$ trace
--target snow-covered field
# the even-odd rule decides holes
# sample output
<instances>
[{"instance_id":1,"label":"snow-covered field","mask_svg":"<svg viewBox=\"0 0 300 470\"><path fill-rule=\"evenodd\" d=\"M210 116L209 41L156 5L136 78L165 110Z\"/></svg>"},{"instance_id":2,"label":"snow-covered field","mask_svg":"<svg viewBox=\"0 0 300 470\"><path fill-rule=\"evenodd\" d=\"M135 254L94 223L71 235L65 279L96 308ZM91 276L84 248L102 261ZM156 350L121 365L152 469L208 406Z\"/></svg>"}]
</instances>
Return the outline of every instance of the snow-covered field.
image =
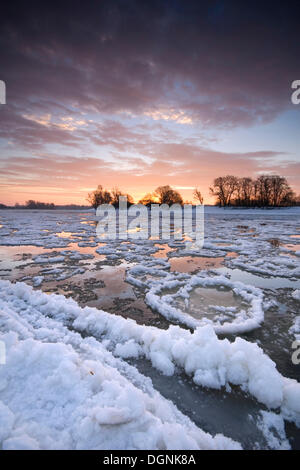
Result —
<instances>
[{"instance_id":1,"label":"snow-covered field","mask_svg":"<svg viewBox=\"0 0 300 470\"><path fill-rule=\"evenodd\" d=\"M300 208L273 210L224 210L208 206L205 211L205 242L202 251L181 241L149 240L100 242L96 237L96 219L93 211L0 211L0 339L6 347L6 364L0 364L0 447L6 449L152 449L300 448L300 366L292 363L293 342L300 339L300 241Z\"/></svg>"}]
</instances>

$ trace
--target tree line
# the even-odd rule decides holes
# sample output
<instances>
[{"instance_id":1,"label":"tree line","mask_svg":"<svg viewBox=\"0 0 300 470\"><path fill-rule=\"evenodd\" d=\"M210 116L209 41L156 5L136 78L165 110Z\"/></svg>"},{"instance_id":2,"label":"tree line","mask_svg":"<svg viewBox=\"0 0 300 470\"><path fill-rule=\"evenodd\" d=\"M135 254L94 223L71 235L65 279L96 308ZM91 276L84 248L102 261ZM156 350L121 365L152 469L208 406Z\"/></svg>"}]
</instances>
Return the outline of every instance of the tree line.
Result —
<instances>
[{"instance_id":1,"label":"tree line","mask_svg":"<svg viewBox=\"0 0 300 470\"><path fill-rule=\"evenodd\" d=\"M288 183L286 178L278 175L262 175L255 179L248 177L241 178L231 175L215 178L209 194L216 197L216 204L223 207L230 206L255 207L285 207L295 205L299 205L300 197L296 195Z\"/></svg>"},{"instance_id":2,"label":"tree line","mask_svg":"<svg viewBox=\"0 0 300 470\"><path fill-rule=\"evenodd\" d=\"M42 210L85 210L89 208L89 206L87 205L68 204L64 205L57 205L52 202L51 203L43 202L32 200L28 200L23 204L17 203L13 206L9 206L0 203L0 209L19 209Z\"/></svg>"},{"instance_id":3,"label":"tree line","mask_svg":"<svg viewBox=\"0 0 300 470\"><path fill-rule=\"evenodd\" d=\"M295 205L300 205L300 195L297 196L288 183L287 179L278 175L262 175L255 179L248 177L239 177L231 175L217 177L210 188L210 194L216 198L215 204L224 207L230 206L251 207L285 207ZM176 204L193 204L193 201L184 201L179 191L173 188L169 185L158 186L153 192L145 194L138 202L149 207L153 204L165 204L169 205ZM117 186L110 190L105 189L102 185L98 185L97 189L88 194L87 200L89 204L96 209L99 205L106 204L111 204L118 208L120 196L127 196L127 206L134 204L134 199L130 194L122 192ZM53 203L48 203L32 200L27 200L25 205L15 204L14 208L19 209L44 209L48 210L57 209L85 209L89 206L71 204L58 206ZM195 188L193 192L193 200L199 204L203 204L203 197L199 188ZM0 203L0 209L11 208Z\"/></svg>"},{"instance_id":4,"label":"tree line","mask_svg":"<svg viewBox=\"0 0 300 470\"><path fill-rule=\"evenodd\" d=\"M288 183L286 178L278 175L262 175L255 179L248 177L239 177L231 175L217 177L210 188L210 194L216 198L215 204L223 207L230 206L253 207L285 207L295 205L300 205L300 196L297 196ZM137 202L149 207L153 204L166 204L170 205L175 204L193 204L193 201L184 201L179 191L168 185L158 187L152 192L146 194ZM127 196L127 202L129 206L133 203L133 198L129 195L116 188L110 191L99 185L97 189L88 195L88 201L92 207L96 208L102 204L111 204L118 208L119 200L119 196ZM203 204L203 197L199 189L195 188L193 192L193 199L199 204Z\"/></svg>"},{"instance_id":5,"label":"tree line","mask_svg":"<svg viewBox=\"0 0 300 470\"><path fill-rule=\"evenodd\" d=\"M110 191L106 189L101 185L98 185L96 190L88 194L87 200L90 205L96 209L99 205L106 204L110 204L118 208L119 202L119 197L123 196L127 196L127 205L129 206L135 203L134 202L133 197L127 193L123 193L117 186Z\"/></svg>"},{"instance_id":6,"label":"tree line","mask_svg":"<svg viewBox=\"0 0 300 470\"><path fill-rule=\"evenodd\" d=\"M139 203L149 207L153 204L169 204L167 205L178 204L183 205L184 203L188 203L192 204L192 202L184 201L180 193L175 189L168 185L158 187L151 193L147 193L143 198L139 200ZM127 206L133 205L134 201L131 195L124 193L118 188L114 188L110 191L106 189L101 185L99 185L96 190L88 194L88 198L87 199L91 206L95 208L102 204L111 204L117 208L119 204L119 196L127 196ZM196 200L201 204L203 203L203 198L199 189L195 188L193 195Z\"/></svg>"}]
</instances>

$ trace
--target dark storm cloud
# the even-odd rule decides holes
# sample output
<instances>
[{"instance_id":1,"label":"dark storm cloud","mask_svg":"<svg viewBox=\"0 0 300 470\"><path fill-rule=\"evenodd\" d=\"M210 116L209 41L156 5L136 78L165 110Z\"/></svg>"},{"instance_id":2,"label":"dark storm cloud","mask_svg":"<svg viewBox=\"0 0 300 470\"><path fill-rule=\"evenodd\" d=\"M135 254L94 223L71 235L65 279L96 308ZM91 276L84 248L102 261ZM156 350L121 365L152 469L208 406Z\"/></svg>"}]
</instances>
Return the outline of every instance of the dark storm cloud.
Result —
<instances>
[{"instance_id":1,"label":"dark storm cloud","mask_svg":"<svg viewBox=\"0 0 300 470\"><path fill-rule=\"evenodd\" d=\"M180 109L194 120L198 120L208 126L225 126L250 125L260 120L266 121L272 119L290 104L290 83L298 76L299 66L298 37L299 23L299 7L296 2L251 2L201 2L157 1L75 2L52 4L25 2L21 7L11 3L1 6L0 61L2 79L6 81L8 106L12 114L30 113L39 108L59 113L59 106L110 113L124 111L137 114L166 107Z\"/></svg>"}]
</instances>

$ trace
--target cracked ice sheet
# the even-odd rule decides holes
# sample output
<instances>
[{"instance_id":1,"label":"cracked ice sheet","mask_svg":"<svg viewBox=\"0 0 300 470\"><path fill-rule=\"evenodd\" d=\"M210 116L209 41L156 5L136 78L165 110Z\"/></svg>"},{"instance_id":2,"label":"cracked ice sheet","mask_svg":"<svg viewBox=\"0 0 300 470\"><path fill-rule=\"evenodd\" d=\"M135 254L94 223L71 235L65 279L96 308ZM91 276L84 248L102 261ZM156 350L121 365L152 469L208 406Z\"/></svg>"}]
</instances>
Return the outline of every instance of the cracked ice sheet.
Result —
<instances>
[{"instance_id":1,"label":"cracked ice sheet","mask_svg":"<svg viewBox=\"0 0 300 470\"><path fill-rule=\"evenodd\" d=\"M81 224L88 218L92 222L95 218L93 212L71 211L44 211L8 210L6 211L1 211L1 224L3 225L0 229L0 245L32 245L50 248L60 248L67 247L70 242L78 241L86 246L95 246L94 238L95 236L95 226L88 224ZM70 235L62 238L61 233L69 234Z\"/></svg>"},{"instance_id":2,"label":"cracked ice sheet","mask_svg":"<svg viewBox=\"0 0 300 470\"><path fill-rule=\"evenodd\" d=\"M151 361L153 366L166 375L173 375L177 368L191 376L196 384L204 387L220 389L231 384L238 386L270 409L279 409L283 418L294 422L300 427L300 385L296 380L285 378L277 371L275 363L254 343L250 343L238 337L233 343L225 339L220 341L210 326L200 327L193 333L173 325L166 330L138 325L135 321L126 319L90 307L80 308L73 300L60 296L43 294L22 283L12 284L8 281L0 281L1 305L2 314L1 326L4 331L15 330L21 337L47 341L55 341L70 342L64 324L75 330L95 337L90 341L101 341L102 346L116 355L124 358L144 356ZM85 342L81 343L82 339L77 335L77 347L84 348ZM52 320L55 330L48 327ZM19 358L27 356L20 352ZM4 373L4 385L7 383ZM10 368L6 368L6 374Z\"/></svg>"},{"instance_id":3,"label":"cracked ice sheet","mask_svg":"<svg viewBox=\"0 0 300 470\"><path fill-rule=\"evenodd\" d=\"M200 256L215 258L222 257L234 250L238 256L234 259L224 259L225 266L237 267L263 275L277 275L295 278L299 273L299 260L294 256L279 256L282 246L274 247L269 240L281 239L281 244L293 242L291 235L297 231L297 219L284 224L274 218L274 214L280 216L299 214L299 209L276 211L242 211L236 210L226 211L208 207L208 222L206 228L206 240ZM86 239L89 244L95 245L95 218L94 213L48 211L2 211L3 215L3 229L17 230L10 237L4 236L0 238L9 243L20 241L25 243L30 231L30 242L41 244L45 247L54 246L57 242L62 248L80 236ZM160 300L153 292L156 287L166 282L166 278L171 281L177 278L175 273L173 278L167 276L170 265L167 259L152 259L160 248L151 240L135 240L124 244L114 241L104 246L100 246L95 250L99 254L105 255L109 263L121 259L137 264L127 274L126 280L138 288L147 290L147 302L171 321L180 321L189 326L195 327L202 323L194 319L181 310L173 308ZM219 315L213 323L216 331L240 333L259 326L263 320L263 312L259 305L249 313L241 310L233 321L228 318L230 311ZM63 250L56 256L42 254L34 259L36 264L66 263L68 259L75 260L85 259L84 255L67 250ZM174 242L168 243L175 248L170 257L180 257L187 254L200 255L197 251L189 250L184 243ZM59 266L58 280L65 280L83 272L83 267L74 268ZM40 282L47 282L47 278L41 279L44 273L40 272L33 280L33 284L38 286ZM217 224L210 220L215 215ZM211 319L206 319L204 323L211 323ZM144 273L144 281L139 277ZM187 283L193 278L186 278ZM232 238L232 233L237 235Z\"/></svg>"},{"instance_id":4,"label":"cracked ice sheet","mask_svg":"<svg viewBox=\"0 0 300 470\"><path fill-rule=\"evenodd\" d=\"M194 255L211 257L224 256L230 252L235 252L238 256L233 259L225 259L225 265L230 268L238 268L264 276L276 276L300 279L299 250L298 246L300 207L280 210L229 210L207 207L205 211L206 215L204 248L200 251L192 250L175 243L171 246L177 247L178 251L173 252L170 256Z\"/></svg>"},{"instance_id":5,"label":"cracked ice sheet","mask_svg":"<svg viewBox=\"0 0 300 470\"><path fill-rule=\"evenodd\" d=\"M284 246L297 245L297 239L290 238L297 234L298 222L297 218L300 214L299 208L266 211L262 210L226 210L206 206L205 241L203 251L191 250L184 243L170 242L169 246L175 249L169 256L185 256L189 255L211 257L221 257L230 252L236 252L239 256L233 260L228 259L225 264L230 268L239 267L247 271L262 275L273 276L300 277L298 252ZM33 245L51 248L61 248L66 247L71 243L77 242L81 246L97 247L97 241L95 228L96 220L94 212L66 211L8 211L1 211L0 245ZM111 250L107 255L113 259L120 256L122 249L127 261L141 262L157 251L153 240L140 241L136 240L127 246L112 242L106 250ZM269 240L278 240L278 246L273 246ZM68 235L62 237L62 233Z\"/></svg>"}]
</instances>

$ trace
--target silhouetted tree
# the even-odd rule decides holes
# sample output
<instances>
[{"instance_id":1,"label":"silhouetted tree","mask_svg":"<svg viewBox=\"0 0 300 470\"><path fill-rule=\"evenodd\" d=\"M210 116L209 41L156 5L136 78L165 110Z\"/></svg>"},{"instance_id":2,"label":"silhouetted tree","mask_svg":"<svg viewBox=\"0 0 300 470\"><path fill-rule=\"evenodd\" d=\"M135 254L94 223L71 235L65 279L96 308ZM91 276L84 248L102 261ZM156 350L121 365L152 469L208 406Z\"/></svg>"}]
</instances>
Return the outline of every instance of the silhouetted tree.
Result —
<instances>
[{"instance_id":1,"label":"silhouetted tree","mask_svg":"<svg viewBox=\"0 0 300 470\"><path fill-rule=\"evenodd\" d=\"M210 188L210 192L212 195L217 197L217 203L221 206L226 206L231 205L233 197L237 190L238 186L238 178L232 175L228 175L224 177L219 177L214 180L213 187Z\"/></svg>"},{"instance_id":2,"label":"silhouetted tree","mask_svg":"<svg viewBox=\"0 0 300 470\"><path fill-rule=\"evenodd\" d=\"M214 180L213 186L210 190L211 194L217 198L217 203L221 206L235 205L248 207L252 206L267 207L271 207L286 206L295 204L296 196L287 182L286 178L276 175L261 175L255 181L248 177L239 178L231 176L219 177Z\"/></svg>"},{"instance_id":3,"label":"silhouetted tree","mask_svg":"<svg viewBox=\"0 0 300 470\"><path fill-rule=\"evenodd\" d=\"M157 199L155 195L152 193L147 193L143 198L139 200L139 203L149 207L152 203L153 204L157 203Z\"/></svg>"},{"instance_id":4,"label":"silhouetted tree","mask_svg":"<svg viewBox=\"0 0 300 470\"><path fill-rule=\"evenodd\" d=\"M202 206L203 202L203 197L199 189L197 188L195 188L193 192L193 196L195 200L197 200Z\"/></svg>"},{"instance_id":5,"label":"silhouetted tree","mask_svg":"<svg viewBox=\"0 0 300 470\"><path fill-rule=\"evenodd\" d=\"M119 204L119 196L127 196L127 206L133 205L134 201L131 195L124 193L117 187L113 188L111 192L105 189L104 189L102 185L98 185L96 190L88 194L87 200L90 204L90 205L96 209L99 205L106 204L111 204L118 208Z\"/></svg>"},{"instance_id":6,"label":"silhouetted tree","mask_svg":"<svg viewBox=\"0 0 300 470\"><path fill-rule=\"evenodd\" d=\"M114 187L111 192L112 199L111 203L116 207L120 206L119 205L119 200L120 196L126 196L127 200L127 206L134 204L134 201L132 196L127 193L123 193L118 187Z\"/></svg>"},{"instance_id":7,"label":"silhouetted tree","mask_svg":"<svg viewBox=\"0 0 300 470\"><path fill-rule=\"evenodd\" d=\"M55 207L54 203L46 203L38 201L31 200L27 200L25 204L25 209L30 209L41 210L39 209L47 210L51 210L55 209Z\"/></svg>"},{"instance_id":8,"label":"silhouetted tree","mask_svg":"<svg viewBox=\"0 0 300 470\"><path fill-rule=\"evenodd\" d=\"M175 190L168 185L164 186L160 186L154 191L154 195L157 197L159 204L166 204L170 205L175 204L177 203L182 205L183 204L183 200L179 192Z\"/></svg>"},{"instance_id":9,"label":"silhouetted tree","mask_svg":"<svg viewBox=\"0 0 300 470\"><path fill-rule=\"evenodd\" d=\"M104 204L108 204L112 202L112 197L109 191L108 191L101 186L103 185L98 185L97 189L94 191L88 194L87 200L92 207L96 209L99 205Z\"/></svg>"},{"instance_id":10,"label":"silhouetted tree","mask_svg":"<svg viewBox=\"0 0 300 470\"><path fill-rule=\"evenodd\" d=\"M240 204L242 205L249 206L251 205L251 200L253 196L254 189L253 180L249 177L239 178L239 183L241 198Z\"/></svg>"}]
</instances>

